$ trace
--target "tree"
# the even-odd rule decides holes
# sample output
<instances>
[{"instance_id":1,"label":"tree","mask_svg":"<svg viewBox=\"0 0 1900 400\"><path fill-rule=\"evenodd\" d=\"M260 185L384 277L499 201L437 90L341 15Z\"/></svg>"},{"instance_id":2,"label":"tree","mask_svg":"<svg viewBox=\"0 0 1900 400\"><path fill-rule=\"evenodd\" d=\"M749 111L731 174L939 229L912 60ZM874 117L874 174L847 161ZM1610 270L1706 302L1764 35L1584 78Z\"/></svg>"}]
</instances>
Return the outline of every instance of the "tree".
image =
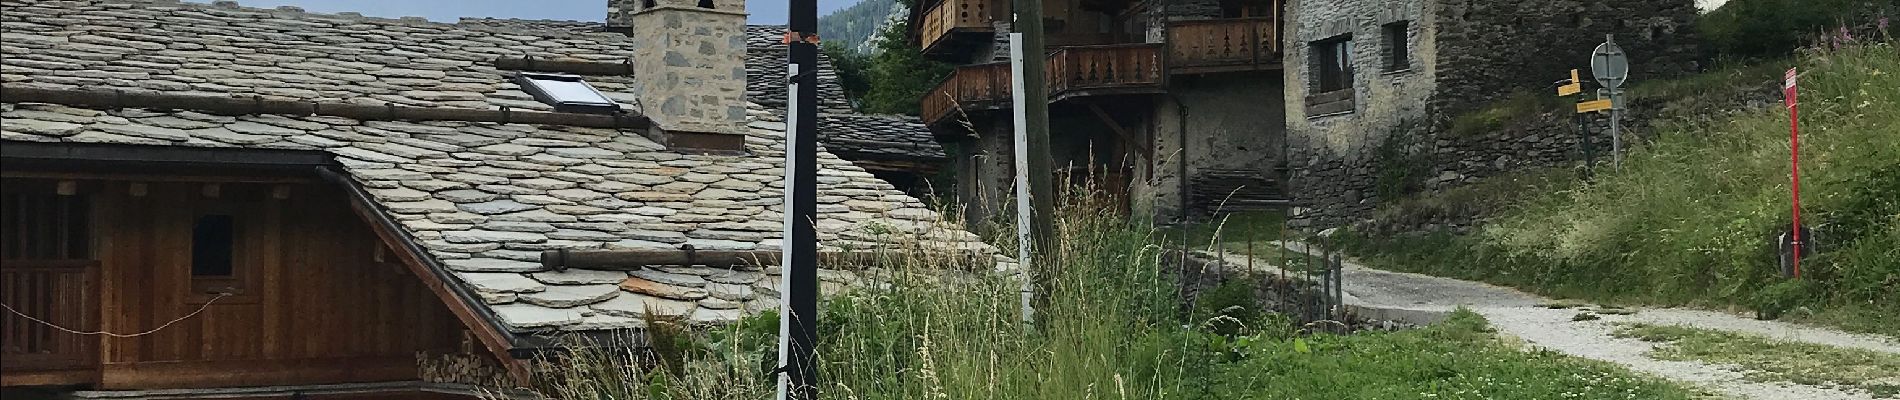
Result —
<instances>
[{"instance_id":1,"label":"tree","mask_svg":"<svg viewBox=\"0 0 1900 400\"><path fill-rule=\"evenodd\" d=\"M880 32L876 51L870 58L864 75L868 81L868 86L860 103L859 110L867 113L916 115L920 113L919 101L925 92L935 87L939 80L953 69L951 65L924 58L920 49L907 40L905 34L909 29L906 21L897 21Z\"/></svg>"},{"instance_id":2,"label":"tree","mask_svg":"<svg viewBox=\"0 0 1900 400\"><path fill-rule=\"evenodd\" d=\"M830 59L831 63L836 70L847 99L857 108L870 86L869 80L865 73L870 58L853 50L838 42L826 41L822 42L821 51Z\"/></svg>"}]
</instances>

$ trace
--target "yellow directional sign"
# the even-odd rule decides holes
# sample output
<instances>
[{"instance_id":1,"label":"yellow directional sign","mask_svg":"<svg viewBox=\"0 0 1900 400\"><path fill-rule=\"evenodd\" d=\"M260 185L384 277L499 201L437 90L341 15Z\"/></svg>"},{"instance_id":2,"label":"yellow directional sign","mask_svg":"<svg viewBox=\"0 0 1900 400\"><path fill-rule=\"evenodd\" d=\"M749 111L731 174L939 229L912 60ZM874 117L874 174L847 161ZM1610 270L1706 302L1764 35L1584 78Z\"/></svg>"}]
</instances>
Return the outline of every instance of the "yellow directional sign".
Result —
<instances>
[{"instance_id":1,"label":"yellow directional sign","mask_svg":"<svg viewBox=\"0 0 1900 400\"><path fill-rule=\"evenodd\" d=\"M1566 96L1578 94L1581 90L1581 83L1573 83L1557 87L1557 96Z\"/></svg>"},{"instance_id":2,"label":"yellow directional sign","mask_svg":"<svg viewBox=\"0 0 1900 400\"><path fill-rule=\"evenodd\" d=\"M1607 110L1612 109L1612 104L1611 100L1605 99L1598 100L1579 102L1576 107L1578 113L1583 113Z\"/></svg>"},{"instance_id":3,"label":"yellow directional sign","mask_svg":"<svg viewBox=\"0 0 1900 400\"><path fill-rule=\"evenodd\" d=\"M1569 84L1559 86L1557 89L1557 96L1567 96L1576 94L1581 91L1581 82L1579 78L1579 71L1573 68L1570 72Z\"/></svg>"}]
</instances>

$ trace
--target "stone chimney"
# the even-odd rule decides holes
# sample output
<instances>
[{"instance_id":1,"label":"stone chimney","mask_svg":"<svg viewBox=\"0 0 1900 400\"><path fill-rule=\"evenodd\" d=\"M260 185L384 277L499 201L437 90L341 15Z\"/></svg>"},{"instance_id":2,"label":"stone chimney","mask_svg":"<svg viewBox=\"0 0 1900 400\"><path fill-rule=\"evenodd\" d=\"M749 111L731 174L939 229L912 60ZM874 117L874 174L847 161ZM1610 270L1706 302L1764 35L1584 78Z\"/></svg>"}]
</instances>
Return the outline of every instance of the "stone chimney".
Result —
<instances>
[{"instance_id":1,"label":"stone chimney","mask_svg":"<svg viewBox=\"0 0 1900 400\"><path fill-rule=\"evenodd\" d=\"M608 28L626 33L632 38L635 81L631 90L640 101L642 110L662 133L743 133L746 85L744 0L609 0Z\"/></svg>"}]
</instances>

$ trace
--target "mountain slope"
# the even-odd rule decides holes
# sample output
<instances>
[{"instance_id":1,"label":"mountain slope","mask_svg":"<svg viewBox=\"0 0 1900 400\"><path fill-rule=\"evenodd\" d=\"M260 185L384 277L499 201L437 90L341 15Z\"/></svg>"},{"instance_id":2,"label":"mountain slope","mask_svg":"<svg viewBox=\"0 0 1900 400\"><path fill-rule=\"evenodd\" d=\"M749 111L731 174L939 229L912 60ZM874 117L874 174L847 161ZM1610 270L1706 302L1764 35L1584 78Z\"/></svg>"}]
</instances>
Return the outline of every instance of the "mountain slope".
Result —
<instances>
[{"instance_id":1,"label":"mountain slope","mask_svg":"<svg viewBox=\"0 0 1900 400\"><path fill-rule=\"evenodd\" d=\"M872 40L877 36L877 32L892 23L893 19L902 19L907 10L895 0L863 0L854 5L820 17L819 27L826 41L835 41L860 54L870 54L876 47Z\"/></svg>"}]
</instances>

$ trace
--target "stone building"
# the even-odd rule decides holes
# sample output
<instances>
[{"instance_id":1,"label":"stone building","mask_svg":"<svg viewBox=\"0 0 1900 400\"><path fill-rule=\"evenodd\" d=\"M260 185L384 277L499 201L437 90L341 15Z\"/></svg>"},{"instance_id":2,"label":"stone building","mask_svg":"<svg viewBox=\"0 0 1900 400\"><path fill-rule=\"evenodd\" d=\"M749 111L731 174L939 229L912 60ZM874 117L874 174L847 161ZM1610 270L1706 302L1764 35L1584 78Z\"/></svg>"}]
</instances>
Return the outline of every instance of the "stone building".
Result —
<instances>
[{"instance_id":1,"label":"stone building","mask_svg":"<svg viewBox=\"0 0 1900 400\"><path fill-rule=\"evenodd\" d=\"M1695 70L1698 52L1691 36L1696 9L1690 0L1607 1L1381 0L1288 0L1287 11L1293 17L1286 42L1288 62L1285 93L1291 191L1300 205L1294 223L1327 227L1349 222L1374 210L1382 192L1396 195L1401 187L1454 185L1497 173L1526 167L1559 165L1580 158L1576 132L1504 130L1459 136L1447 133L1454 117L1515 96L1554 96L1554 83L1576 68L1588 79L1589 52L1610 33L1632 58L1632 80L1666 77Z\"/></svg>"},{"instance_id":2,"label":"stone building","mask_svg":"<svg viewBox=\"0 0 1900 400\"><path fill-rule=\"evenodd\" d=\"M660 0L616 12L633 26L484 19L453 24L238 6L235 2L0 0L0 151L5 242L0 245L0 271L9 286L1 301L44 322L0 315L7 342L0 359L0 387L51 387L105 397L474 398L470 383L526 387L532 358L560 349L563 337L617 335L646 327L648 314L698 323L724 323L777 304L777 268L707 266L691 261L702 251L776 251L781 243L784 128L768 92L783 82L748 82L775 67L751 60L742 0L689 3ZM943 223L924 204L835 152L884 156L884 134L917 127L831 109L818 180L820 251L903 245L992 257L975 235ZM546 259L547 251L620 250L687 256L680 266L584 268ZM825 270L827 291L876 280L868 271ZM77 331L154 332L126 337L70 335L55 326Z\"/></svg>"},{"instance_id":3,"label":"stone building","mask_svg":"<svg viewBox=\"0 0 1900 400\"><path fill-rule=\"evenodd\" d=\"M1635 77L1662 77L1695 69L1696 49L1690 35L1696 9L1689 0L1608 1L1406 0L1171 0L1140 2L1058 0L1046 2L1052 143L1056 164L1078 171L1091 168L1132 205L1164 221L1206 216L1217 212L1293 205L1301 224L1334 225L1365 214L1376 206L1380 174L1395 167L1381 164L1380 151L1423 155L1426 164L1411 174L1449 185L1502 171L1575 159L1576 138L1547 132L1498 132L1465 137L1440 136L1455 116L1521 93L1544 94L1572 68L1587 68L1587 53L1606 34L1616 35L1637 66ZM922 100L925 120L952 151L962 201L971 220L983 220L1008 207L1011 181L1007 64L1008 1L944 0L918 6L911 19L912 37L931 57L963 65Z\"/></svg>"},{"instance_id":4,"label":"stone building","mask_svg":"<svg viewBox=\"0 0 1900 400\"><path fill-rule=\"evenodd\" d=\"M1161 221L1204 216L1213 212L1283 206L1278 167L1283 164L1280 28L1281 15L1268 3L1210 0L1147 2L1059 0L1045 2L1049 80L1052 155L1057 171L1076 181L1089 180L1137 212L1151 212ZM925 121L950 150L960 200L967 222L983 222L1007 215L1013 188L1007 33L1011 30L1009 2L994 0L946 0L917 6L910 20L911 36L929 57L963 65L921 100Z\"/></svg>"}]
</instances>

